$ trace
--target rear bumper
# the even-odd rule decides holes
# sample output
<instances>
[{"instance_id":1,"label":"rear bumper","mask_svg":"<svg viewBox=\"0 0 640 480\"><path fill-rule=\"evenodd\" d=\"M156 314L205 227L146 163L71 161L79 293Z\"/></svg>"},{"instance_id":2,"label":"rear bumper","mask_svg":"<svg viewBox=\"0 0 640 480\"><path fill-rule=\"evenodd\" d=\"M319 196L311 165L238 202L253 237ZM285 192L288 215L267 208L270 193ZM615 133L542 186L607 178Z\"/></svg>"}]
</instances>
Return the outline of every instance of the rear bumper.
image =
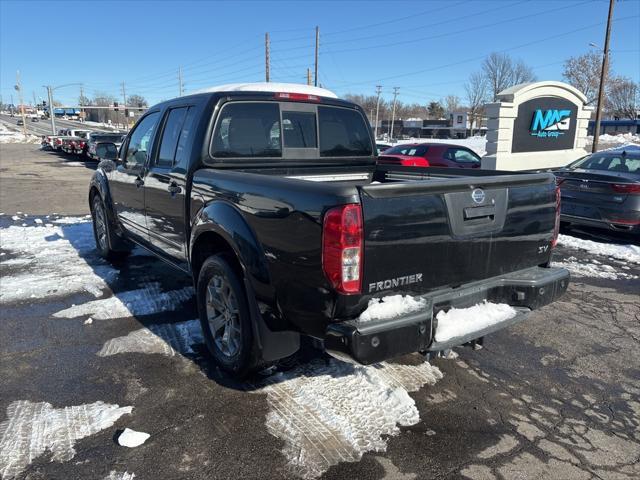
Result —
<instances>
[{"instance_id":1,"label":"rear bumper","mask_svg":"<svg viewBox=\"0 0 640 480\"><path fill-rule=\"evenodd\" d=\"M640 232L640 218L636 222L624 220L624 222L617 223L614 221L582 217L573 215L561 214L561 221L576 225L580 225L620 232Z\"/></svg>"},{"instance_id":2,"label":"rear bumper","mask_svg":"<svg viewBox=\"0 0 640 480\"><path fill-rule=\"evenodd\" d=\"M502 329L526 319L531 311L553 302L566 291L569 281L569 273L566 269L535 267L464 285L455 289L444 289L421 296L427 303L427 309L404 316L371 322L361 323L354 319L329 325L325 333L324 343L327 352L339 359L356 362L367 365L402 355L420 351L438 351L458 346ZM518 313L509 319L442 342L434 342L437 325L436 314L451 307L464 308L480 303L484 300L495 303L503 303L511 305Z\"/></svg>"}]
</instances>

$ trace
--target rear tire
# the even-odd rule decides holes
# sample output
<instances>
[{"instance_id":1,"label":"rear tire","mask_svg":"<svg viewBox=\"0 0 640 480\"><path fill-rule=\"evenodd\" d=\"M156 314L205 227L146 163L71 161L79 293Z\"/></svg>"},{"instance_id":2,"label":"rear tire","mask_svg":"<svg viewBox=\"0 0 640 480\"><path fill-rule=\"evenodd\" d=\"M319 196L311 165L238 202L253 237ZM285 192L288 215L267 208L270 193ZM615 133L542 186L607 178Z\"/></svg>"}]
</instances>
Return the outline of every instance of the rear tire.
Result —
<instances>
[{"instance_id":1,"label":"rear tire","mask_svg":"<svg viewBox=\"0 0 640 480\"><path fill-rule=\"evenodd\" d=\"M199 273L197 285L197 301L200 320L206 345L209 352L218 366L235 377L244 377L255 365L255 355L253 349L253 333L248 302L241 278L234 270L226 255L213 255L206 259Z\"/></svg>"},{"instance_id":2,"label":"rear tire","mask_svg":"<svg viewBox=\"0 0 640 480\"><path fill-rule=\"evenodd\" d=\"M131 252L128 250L113 250L114 232L113 226L108 218L104 204L99 194L95 194L92 199L91 208L92 219L94 236L96 244L96 248L101 256L106 259L111 260L122 258Z\"/></svg>"}]
</instances>

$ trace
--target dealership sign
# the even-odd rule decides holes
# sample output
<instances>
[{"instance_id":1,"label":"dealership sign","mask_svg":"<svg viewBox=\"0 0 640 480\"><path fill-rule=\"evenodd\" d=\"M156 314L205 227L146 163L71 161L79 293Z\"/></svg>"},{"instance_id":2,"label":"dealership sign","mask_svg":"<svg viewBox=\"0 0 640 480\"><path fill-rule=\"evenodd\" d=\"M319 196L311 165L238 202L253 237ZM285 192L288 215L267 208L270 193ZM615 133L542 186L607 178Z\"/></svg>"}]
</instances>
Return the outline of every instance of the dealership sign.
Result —
<instances>
[{"instance_id":1,"label":"dealership sign","mask_svg":"<svg viewBox=\"0 0 640 480\"><path fill-rule=\"evenodd\" d=\"M569 130L571 110L560 110L556 109L548 110L542 110L538 109L534 113L530 129L530 134L535 137L542 138L552 137L556 138L564 134Z\"/></svg>"},{"instance_id":2,"label":"dealership sign","mask_svg":"<svg viewBox=\"0 0 640 480\"><path fill-rule=\"evenodd\" d=\"M519 104L517 116L514 122L512 148L512 153L560 150L574 148L576 129L576 119L577 105L565 99L556 97L538 97Z\"/></svg>"}]
</instances>

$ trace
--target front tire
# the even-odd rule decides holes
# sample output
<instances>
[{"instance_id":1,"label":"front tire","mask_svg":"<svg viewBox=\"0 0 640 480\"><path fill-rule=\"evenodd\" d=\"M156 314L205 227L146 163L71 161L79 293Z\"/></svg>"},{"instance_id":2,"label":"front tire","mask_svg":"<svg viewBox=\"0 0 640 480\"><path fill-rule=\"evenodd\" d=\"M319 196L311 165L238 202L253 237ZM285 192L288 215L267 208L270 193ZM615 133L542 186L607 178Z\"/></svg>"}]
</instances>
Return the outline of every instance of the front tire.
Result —
<instances>
[{"instance_id":1,"label":"front tire","mask_svg":"<svg viewBox=\"0 0 640 480\"><path fill-rule=\"evenodd\" d=\"M250 313L245 290L240 277L233 268L225 255L212 255L205 261L200 271L197 284L197 299L199 315L206 345L216 364L234 377L241 377L247 374L255 365L255 356L253 350L253 337Z\"/></svg>"}]
</instances>

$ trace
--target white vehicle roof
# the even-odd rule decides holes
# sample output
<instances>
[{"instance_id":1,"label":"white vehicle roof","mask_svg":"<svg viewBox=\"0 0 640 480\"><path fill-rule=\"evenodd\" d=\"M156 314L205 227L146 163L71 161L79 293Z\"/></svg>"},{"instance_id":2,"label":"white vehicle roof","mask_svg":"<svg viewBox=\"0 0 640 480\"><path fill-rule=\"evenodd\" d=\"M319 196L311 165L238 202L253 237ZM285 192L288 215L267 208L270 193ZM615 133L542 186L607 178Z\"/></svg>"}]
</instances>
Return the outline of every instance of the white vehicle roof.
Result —
<instances>
[{"instance_id":1,"label":"white vehicle roof","mask_svg":"<svg viewBox=\"0 0 640 480\"><path fill-rule=\"evenodd\" d=\"M332 98L339 98L334 92L323 88L302 84L286 83L264 82L258 82L256 83L239 83L208 87L191 92L195 94L199 93L239 91L272 92L295 93L313 95Z\"/></svg>"}]
</instances>

